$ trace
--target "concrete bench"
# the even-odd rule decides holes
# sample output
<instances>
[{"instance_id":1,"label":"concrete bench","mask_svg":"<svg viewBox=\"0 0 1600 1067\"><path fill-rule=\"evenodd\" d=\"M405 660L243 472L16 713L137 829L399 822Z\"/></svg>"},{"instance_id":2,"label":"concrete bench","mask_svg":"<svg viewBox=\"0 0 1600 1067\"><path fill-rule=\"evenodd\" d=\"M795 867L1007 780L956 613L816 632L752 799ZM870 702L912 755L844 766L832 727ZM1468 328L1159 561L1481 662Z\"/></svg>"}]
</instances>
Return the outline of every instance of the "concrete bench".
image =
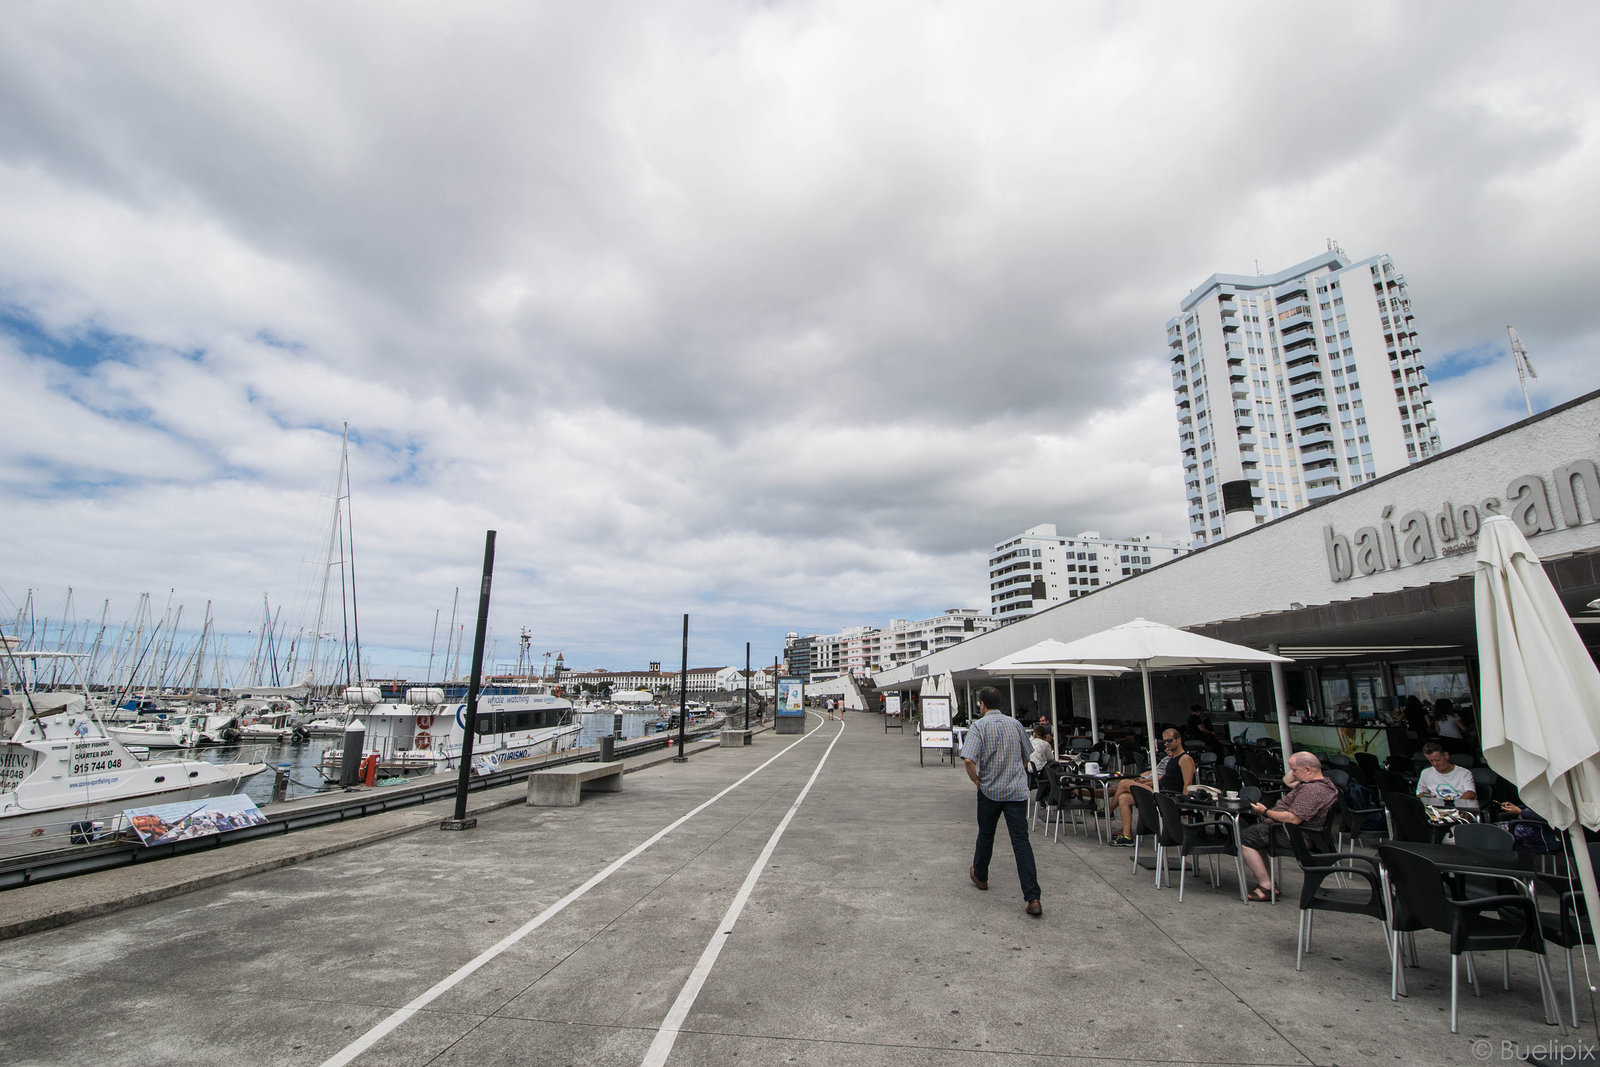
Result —
<instances>
[{"instance_id":1,"label":"concrete bench","mask_svg":"<svg viewBox=\"0 0 1600 1067\"><path fill-rule=\"evenodd\" d=\"M576 806L580 803L582 791L587 788L593 791L616 792L623 789L623 761L601 763L578 763L532 771L527 778L527 806Z\"/></svg>"}]
</instances>

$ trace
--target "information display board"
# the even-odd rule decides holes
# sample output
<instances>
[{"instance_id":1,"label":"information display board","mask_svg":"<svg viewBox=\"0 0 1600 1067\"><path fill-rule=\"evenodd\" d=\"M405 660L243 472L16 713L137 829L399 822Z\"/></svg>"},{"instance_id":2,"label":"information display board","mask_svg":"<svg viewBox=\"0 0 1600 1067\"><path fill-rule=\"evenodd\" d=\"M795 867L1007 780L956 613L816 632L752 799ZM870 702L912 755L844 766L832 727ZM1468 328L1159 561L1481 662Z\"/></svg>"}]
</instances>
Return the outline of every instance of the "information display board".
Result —
<instances>
[{"instance_id":1,"label":"information display board","mask_svg":"<svg viewBox=\"0 0 1600 1067\"><path fill-rule=\"evenodd\" d=\"M941 758L948 756L953 764L955 759L954 747L955 735L951 725L951 697L936 695L923 697L921 727L919 733L919 764L923 763L923 754L929 750L938 752Z\"/></svg>"},{"instance_id":2,"label":"information display board","mask_svg":"<svg viewBox=\"0 0 1600 1067\"><path fill-rule=\"evenodd\" d=\"M884 698L884 720L885 732L892 728L903 731L905 710L902 706L902 699L900 693L885 693Z\"/></svg>"},{"instance_id":3,"label":"information display board","mask_svg":"<svg viewBox=\"0 0 1600 1067\"><path fill-rule=\"evenodd\" d=\"M778 700L776 714L780 717L804 717L804 683L799 679L779 679L778 684Z\"/></svg>"},{"instance_id":4,"label":"information display board","mask_svg":"<svg viewBox=\"0 0 1600 1067\"><path fill-rule=\"evenodd\" d=\"M952 724L952 702L950 696L935 695L924 697L922 701L922 715L921 722L924 730L948 730Z\"/></svg>"}]
</instances>

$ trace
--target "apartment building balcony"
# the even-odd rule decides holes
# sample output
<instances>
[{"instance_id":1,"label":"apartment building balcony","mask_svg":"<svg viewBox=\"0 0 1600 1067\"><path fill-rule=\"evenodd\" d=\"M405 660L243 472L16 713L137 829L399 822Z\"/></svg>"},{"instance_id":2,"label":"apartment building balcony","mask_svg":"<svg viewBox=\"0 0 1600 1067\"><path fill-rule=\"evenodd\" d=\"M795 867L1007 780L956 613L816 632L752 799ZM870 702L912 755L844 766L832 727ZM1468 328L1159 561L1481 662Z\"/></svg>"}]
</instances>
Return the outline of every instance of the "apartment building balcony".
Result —
<instances>
[{"instance_id":1,"label":"apartment building balcony","mask_svg":"<svg viewBox=\"0 0 1600 1067\"><path fill-rule=\"evenodd\" d=\"M1291 409L1297 420L1303 416L1316 412L1326 413L1327 409L1327 403L1325 395L1321 389L1314 393L1292 400Z\"/></svg>"}]
</instances>

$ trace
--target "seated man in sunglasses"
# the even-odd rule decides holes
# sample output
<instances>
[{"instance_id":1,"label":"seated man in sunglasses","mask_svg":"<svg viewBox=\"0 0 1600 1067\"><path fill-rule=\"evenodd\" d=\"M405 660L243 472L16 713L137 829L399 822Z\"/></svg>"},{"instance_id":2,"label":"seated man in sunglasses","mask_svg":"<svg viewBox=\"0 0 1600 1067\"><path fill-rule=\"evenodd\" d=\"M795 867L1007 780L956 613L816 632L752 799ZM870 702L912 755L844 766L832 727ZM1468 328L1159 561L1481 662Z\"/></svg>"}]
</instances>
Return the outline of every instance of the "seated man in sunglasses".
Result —
<instances>
[{"instance_id":1,"label":"seated man in sunglasses","mask_svg":"<svg viewBox=\"0 0 1600 1067\"><path fill-rule=\"evenodd\" d=\"M1168 728L1163 732L1162 739L1166 754L1155 767L1154 778L1147 776L1120 782L1108 806L1119 814L1122 830L1112 836L1111 845L1131 846L1137 829L1136 803L1132 790L1138 788L1149 790L1157 787L1161 793L1179 796L1185 793L1194 783L1197 769L1196 762L1185 750L1181 736L1176 729Z\"/></svg>"}]
</instances>

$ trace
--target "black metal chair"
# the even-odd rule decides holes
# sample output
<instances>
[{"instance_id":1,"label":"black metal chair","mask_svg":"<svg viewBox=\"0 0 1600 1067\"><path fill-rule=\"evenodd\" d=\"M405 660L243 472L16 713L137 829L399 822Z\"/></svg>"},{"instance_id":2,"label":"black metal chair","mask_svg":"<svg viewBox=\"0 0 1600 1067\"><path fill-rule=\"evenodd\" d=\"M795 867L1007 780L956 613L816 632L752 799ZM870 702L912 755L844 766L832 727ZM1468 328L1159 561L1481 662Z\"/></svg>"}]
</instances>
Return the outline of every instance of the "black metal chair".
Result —
<instances>
[{"instance_id":1,"label":"black metal chair","mask_svg":"<svg viewBox=\"0 0 1600 1067\"><path fill-rule=\"evenodd\" d=\"M1518 892L1465 901L1454 900L1446 893L1443 875L1433 863L1399 846L1386 844L1379 847L1379 857L1396 900L1391 943L1391 998L1398 994L1399 933L1429 929L1449 935L1451 958L1451 1033L1458 1033L1459 967L1461 954L1468 953L1469 982L1479 991L1470 955L1474 951L1527 951L1535 953L1547 1023L1558 1024L1565 1035L1548 967L1538 910L1530 896Z\"/></svg>"},{"instance_id":2,"label":"black metal chair","mask_svg":"<svg viewBox=\"0 0 1600 1067\"><path fill-rule=\"evenodd\" d=\"M1156 859L1155 887L1159 889L1163 881L1163 854L1159 843L1160 815L1152 790L1135 787L1131 790L1137 814L1137 832L1131 835L1134 841L1133 861L1135 873L1137 873L1142 838L1147 835L1151 836Z\"/></svg>"},{"instance_id":3,"label":"black metal chair","mask_svg":"<svg viewBox=\"0 0 1600 1067\"><path fill-rule=\"evenodd\" d=\"M1351 778L1350 773L1346 770L1336 767L1330 767L1325 772L1325 776L1342 792L1348 788Z\"/></svg>"},{"instance_id":4,"label":"black metal chair","mask_svg":"<svg viewBox=\"0 0 1600 1067\"><path fill-rule=\"evenodd\" d=\"M1050 794L1049 805L1056 811L1056 830L1053 840L1058 841L1061 822L1070 812L1073 816L1075 826L1082 827L1081 813L1088 812L1094 823L1098 839L1103 843L1105 839L1100 826L1097 802L1093 795L1093 789L1101 783L1083 776L1071 774L1064 768L1058 768L1049 778ZM1083 829L1084 837L1088 833Z\"/></svg>"},{"instance_id":5,"label":"black metal chair","mask_svg":"<svg viewBox=\"0 0 1600 1067\"><path fill-rule=\"evenodd\" d=\"M1359 844L1363 834L1386 835L1387 821L1385 808L1381 807L1355 807L1348 792L1341 790L1339 798L1328 820L1328 826L1336 832L1335 848L1341 852L1347 851L1345 841L1349 838L1349 847L1353 848ZM1367 828L1369 817L1374 815L1382 817L1383 827L1372 829Z\"/></svg>"},{"instance_id":6,"label":"black metal chair","mask_svg":"<svg viewBox=\"0 0 1600 1067\"><path fill-rule=\"evenodd\" d=\"M1362 751L1353 754L1354 761L1363 771L1367 777L1367 784L1377 787L1378 782L1377 774L1384 769L1377 756L1369 752Z\"/></svg>"},{"instance_id":7,"label":"black metal chair","mask_svg":"<svg viewBox=\"0 0 1600 1067\"><path fill-rule=\"evenodd\" d=\"M1388 815L1389 835L1395 841L1422 843L1436 843L1441 840L1446 827L1435 827L1427 817L1425 805L1417 796L1401 793L1385 793L1384 806Z\"/></svg>"},{"instance_id":8,"label":"black metal chair","mask_svg":"<svg viewBox=\"0 0 1600 1067\"><path fill-rule=\"evenodd\" d=\"M1312 945L1313 912L1319 910L1372 916L1382 923L1386 949L1393 953L1394 947L1390 931L1388 901L1377 860L1365 854L1327 851L1326 840L1298 825L1286 826L1294 855L1301 868L1303 879L1299 908L1299 931L1297 941L1296 971L1302 970L1303 955ZM1331 887L1324 884L1331 876L1340 884ZM1349 886L1352 880L1364 881L1365 885Z\"/></svg>"},{"instance_id":9,"label":"black metal chair","mask_svg":"<svg viewBox=\"0 0 1600 1067\"><path fill-rule=\"evenodd\" d=\"M1585 944L1598 944L1594 928L1590 920L1581 889L1562 889L1559 901L1559 911L1555 914L1541 912L1541 923L1546 941L1561 946L1565 952L1570 1009L1573 1028L1578 1028L1578 1008L1576 999L1572 949ZM1600 864L1600 842L1588 845L1593 863Z\"/></svg>"},{"instance_id":10,"label":"black metal chair","mask_svg":"<svg viewBox=\"0 0 1600 1067\"><path fill-rule=\"evenodd\" d=\"M1414 793L1414 783L1399 773L1389 770L1380 770L1375 779L1375 785L1382 793L1393 793L1410 794Z\"/></svg>"},{"instance_id":11,"label":"black metal chair","mask_svg":"<svg viewBox=\"0 0 1600 1067\"><path fill-rule=\"evenodd\" d=\"M1189 859L1207 855L1212 858L1211 880L1214 887L1221 884L1216 856L1231 855L1235 858L1242 898L1246 878L1242 859L1235 844L1232 821L1225 818L1198 818L1192 821L1186 819L1175 797L1156 793L1153 797L1158 813L1160 829L1157 839L1157 869L1162 875L1167 871L1166 849L1178 849L1180 867L1179 902L1183 901L1185 879Z\"/></svg>"}]
</instances>

